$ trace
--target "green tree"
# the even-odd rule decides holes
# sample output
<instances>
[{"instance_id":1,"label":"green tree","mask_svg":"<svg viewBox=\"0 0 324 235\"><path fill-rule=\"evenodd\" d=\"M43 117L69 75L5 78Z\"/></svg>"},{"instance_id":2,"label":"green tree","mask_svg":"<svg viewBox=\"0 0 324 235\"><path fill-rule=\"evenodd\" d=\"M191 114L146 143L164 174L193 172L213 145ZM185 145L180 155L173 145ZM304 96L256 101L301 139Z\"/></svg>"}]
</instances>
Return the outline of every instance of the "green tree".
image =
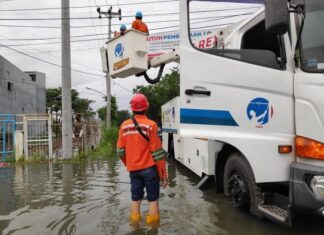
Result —
<instances>
[{"instance_id":1,"label":"green tree","mask_svg":"<svg viewBox=\"0 0 324 235\"><path fill-rule=\"evenodd\" d=\"M117 111L117 116L116 125L119 127L122 123L124 121L130 118L131 116L131 115L128 110L119 110L121 111Z\"/></svg>"},{"instance_id":2,"label":"green tree","mask_svg":"<svg viewBox=\"0 0 324 235\"><path fill-rule=\"evenodd\" d=\"M142 86L138 86L132 91L135 93L139 93L144 94L147 98L150 104L147 114L149 118L155 121L161 126L161 107L162 105L180 94L180 75L178 69L174 68L171 73L167 74L162 78L160 82L154 85Z\"/></svg>"},{"instance_id":3,"label":"green tree","mask_svg":"<svg viewBox=\"0 0 324 235\"><path fill-rule=\"evenodd\" d=\"M59 111L60 113L62 109L62 101L61 97L62 91L61 87L57 88L50 88L46 90L46 108L52 115L55 111L56 115L56 122ZM92 100L84 99L79 97L79 93L75 90L73 89L71 90L72 106L72 111L75 113L80 113L84 114L85 117L90 117L94 115L95 114L90 106L93 102Z\"/></svg>"},{"instance_id":4,"label":"green tree","mask_svg":"<svg viewBox=\"0 0 324 235\"><path fill-rule=\"evenodd\" d=\"M111 119L113 127L115 124L116 126L118 114L118 108L116 98L117 97L111 96ZM107 120L106 119L106 106L99 108L97 111L99 118L103 121Z\"/></svg>"}]
</instances>

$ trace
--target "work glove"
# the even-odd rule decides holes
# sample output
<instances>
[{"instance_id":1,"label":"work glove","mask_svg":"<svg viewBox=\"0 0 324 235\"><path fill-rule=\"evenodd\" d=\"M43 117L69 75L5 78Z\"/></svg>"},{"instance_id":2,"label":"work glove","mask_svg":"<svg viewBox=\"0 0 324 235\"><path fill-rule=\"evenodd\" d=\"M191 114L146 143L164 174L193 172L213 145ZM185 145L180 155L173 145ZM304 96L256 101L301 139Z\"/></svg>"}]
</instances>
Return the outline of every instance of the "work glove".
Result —
<instances>
[{"instance_id":1,"label":"work glove","mask_svg":"<svg viewBox=\"0 0 324 235\"><path fill-rule=\"evenodd\" d=\"M159 175L159 177L162 183L163 188L165 188L167 186L168 182L168 178L166 168L166 163L164 159L160 160L159 160L154 163L156 163L156 167Z\"/></svg>"}]
</instances>

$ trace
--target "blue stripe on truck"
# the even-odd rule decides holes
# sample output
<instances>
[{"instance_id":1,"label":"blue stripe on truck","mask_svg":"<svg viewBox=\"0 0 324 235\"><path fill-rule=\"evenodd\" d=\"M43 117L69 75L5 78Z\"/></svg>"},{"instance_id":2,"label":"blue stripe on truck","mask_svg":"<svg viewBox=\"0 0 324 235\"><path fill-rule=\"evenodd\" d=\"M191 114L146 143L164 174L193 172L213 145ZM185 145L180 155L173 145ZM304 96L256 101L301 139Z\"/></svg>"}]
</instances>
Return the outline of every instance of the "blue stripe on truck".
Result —
<instances>
[{"instance_id":1,"label":"blue stripe on truck","mask_svg":"<svg viewBox=\"0 0 324 235\"><path fill-rule=\"evenodd\" d=\"M212 125L233 126L239 126L234 119L229 111L218 110L214 110L192 109L180 109L180 123L185 124L195 124Z\"/></svg>"}]
</instances>

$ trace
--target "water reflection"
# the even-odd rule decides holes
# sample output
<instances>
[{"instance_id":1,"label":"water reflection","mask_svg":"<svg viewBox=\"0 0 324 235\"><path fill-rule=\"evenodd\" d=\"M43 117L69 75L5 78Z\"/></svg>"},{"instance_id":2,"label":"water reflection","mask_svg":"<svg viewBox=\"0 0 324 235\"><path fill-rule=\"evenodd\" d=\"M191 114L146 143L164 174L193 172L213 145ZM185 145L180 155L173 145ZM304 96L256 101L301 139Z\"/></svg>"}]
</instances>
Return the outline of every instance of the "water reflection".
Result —
<instances>
[{"instance_id":1,"label":"water reflection","mask_svg":"<svg viewBox=\"0 0 324 235\"><path fill-rule=\"evenodd\" d=\"M194 188L200 178L194 176L189 170L182 166L175 164L168 166L169 178L169 188L161 190L161 222L159 228L149 228L143 221L135 227L129 223L130 184L128 174L118 159L113 157L107 161L91 161L75 164L20 165L10 168L0 168L0 233L5 234L187 234L217 234L222 235L267 234L304 234L308 233L314 235L323 234L323 221L317 218L303 217L297 218L297 222L293 229L287 229L266 221L260 221L244 212L230 207L222 194L216 194L214 188L201 191ZM144 200L142 213L143 219L148 209L148 204Z\"/></svg>"}]
</instances>

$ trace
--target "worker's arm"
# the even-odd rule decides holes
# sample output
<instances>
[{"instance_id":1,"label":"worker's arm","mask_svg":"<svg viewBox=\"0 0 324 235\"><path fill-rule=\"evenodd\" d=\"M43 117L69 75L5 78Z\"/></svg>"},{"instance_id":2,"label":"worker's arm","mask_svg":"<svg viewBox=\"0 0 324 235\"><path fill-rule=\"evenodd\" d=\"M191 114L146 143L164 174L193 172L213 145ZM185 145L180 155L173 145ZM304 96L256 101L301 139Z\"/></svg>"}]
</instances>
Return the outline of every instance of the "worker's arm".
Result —
<instances>
[{"instance_id":1,"label":"worker's arm","mask_svg":"<svg viewBox=\"0 0 324 235\"><path fill-rule=\"evenodd\" d=\"M125 166L126 166L126 155L124 139L123 134L122 126L121 126L119 131L119 135L117 143L117 156L121 159Z\"/></svg>"},{"instance_id":2,"label":"worker's arm","mask_svg":"<svg viewBox=\"0 0 324 235\"><path fill-rule=\"evenodd\" d=\"M163 187L166 187L168 182L168 178L166 168L166 163L165 159L167 155L167 154L162 147L160 139L158 136L158 129L156 125L152 125L152 129L150 132L150 150L154 159L156 166L160 179L162 182Z\"/></svg>"},{"instance_id":3,"label":"worker's arm","mask_svg":"<svg viewBox=\"0 0 324 235\"><path fill-rule=\"evenodd\" d=\"M133 21L132 24L132 29L136 29L137 31L137 25L136 21Z\"/></svg>"}]
</instances>

